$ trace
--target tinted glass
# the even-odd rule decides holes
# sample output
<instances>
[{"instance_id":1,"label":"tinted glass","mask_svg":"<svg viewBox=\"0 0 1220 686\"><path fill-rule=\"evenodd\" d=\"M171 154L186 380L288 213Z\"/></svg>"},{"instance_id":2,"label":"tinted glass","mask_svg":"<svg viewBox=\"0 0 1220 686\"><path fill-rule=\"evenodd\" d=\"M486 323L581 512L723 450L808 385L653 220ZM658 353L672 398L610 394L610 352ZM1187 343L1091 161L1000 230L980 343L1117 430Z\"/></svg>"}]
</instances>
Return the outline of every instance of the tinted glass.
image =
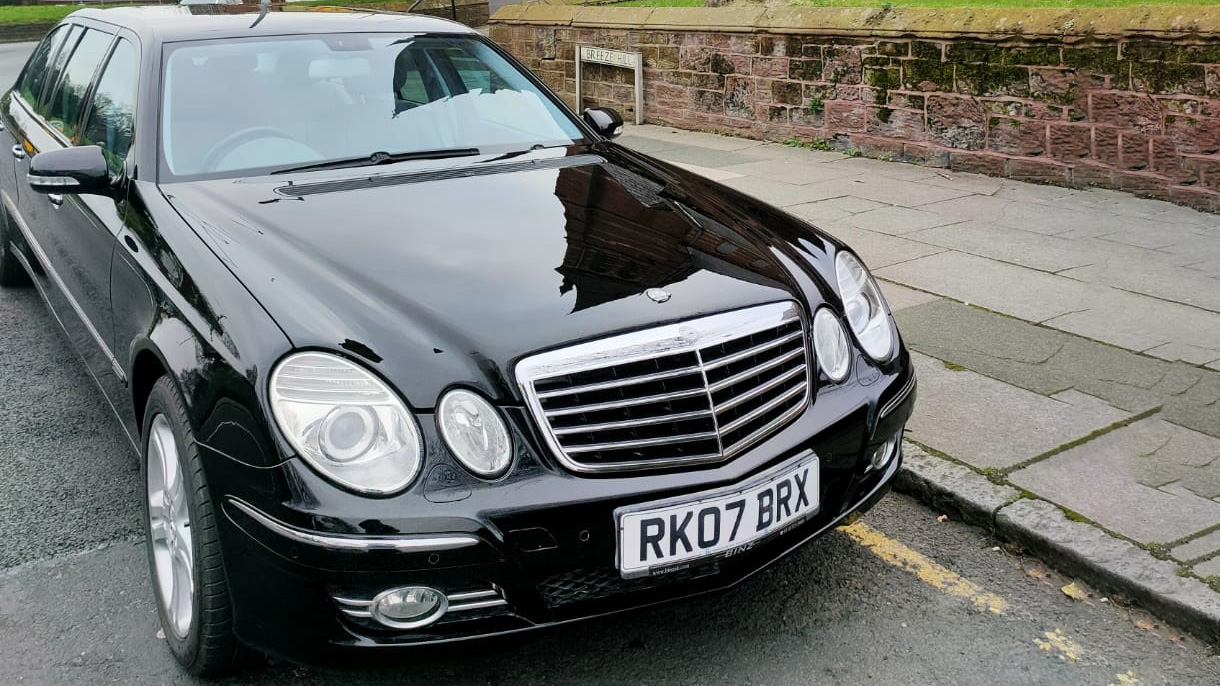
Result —
<instances>
[{"instance_id":1,"label":"tinted glass","mask_svg":"<svg viewBox=\"0 0 1220 686\"><path fill-rule=\"evenodd\" d=\"M46 82L42 89L41 95L35 94L37 100L29 103L35 106L36 112L45 118L47 114L50 93L55 87L66 61L78 42L84 29L77 25L73 25L62 44L54 54L53 60L45 76Z\"/></svg>"},{"instance_id":2,"label":"tinted glass","mask_svg":"<svg viewBox=\"0 0 1220 686\"><path fill-rule=\"evenodd\" d=\"M121 168L131 143L133 131L133 119L137 81L137 64L135 48L126 39L119 39L98 83L91 110L78 141L79 145L97 144L104 149L112 174Z\"/></svg>"},{"instance_id":3,"label":"tinted glass","mask_svg":"<svg viewBox=\"0 0 1220 686\"><path fill-rule=\"evenodd\" d=\"M581 128L545 93L483 41L467 37L376 34L335 34L217 41L199 41L167 46L164 74L161 144L163 171L172 176L235 175L325 161L369 156L375 152L401 153L452 148L476 148L487 155L526 150L536 146L566 145L581 138Z\"/></svg>"},{"instance_id":4,"label":"tinted glass","mask_svg":"<svg viewBox=\"0 0 1220 686\"><path fill-rule=\"evenodd\" d=\"M104 57L113 35L90 29L86 31L65 66L62 79L50 99L46 118L51 126L59 130L70 140L75 141L79 120L86 102L85 98L92 79Z\"/></svg>"},{"instance_id":5,"label":"tinted glass","mask_svg":"<svg viewBox=\"0 0 1220 686\"><path fill-rule=\"evenodd\" d=\"M36 104L47 74L49 60L69 33L69 28L65 26L60 26L42 40L31 55L19 80L17 88L26 102L32 106Z\"/></svg>"}]
</instances>

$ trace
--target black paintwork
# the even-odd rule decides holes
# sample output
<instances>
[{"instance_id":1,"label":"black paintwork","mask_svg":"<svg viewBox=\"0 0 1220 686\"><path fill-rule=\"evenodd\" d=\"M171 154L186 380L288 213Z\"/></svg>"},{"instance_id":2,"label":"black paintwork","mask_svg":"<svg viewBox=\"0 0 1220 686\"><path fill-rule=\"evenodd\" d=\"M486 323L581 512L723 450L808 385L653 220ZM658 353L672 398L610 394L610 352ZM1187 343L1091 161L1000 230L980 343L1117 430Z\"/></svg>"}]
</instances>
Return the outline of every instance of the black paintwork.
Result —
<instances>
[{"instance_id":1,"label":"black paintwork","mask_svg":"<svg viewBox=\"0 0 1220 686\"><path fill-rule=\"evenodd\" d=\"M38 154L31 162L28 182L35 191L54 193L67 190L77 193L104 194L108 193L111 186L111 179L105 156L99 146L89 145L50 150ZM57 184L66 181L73 182L69 188Z\"/></svg>"},{"instance_id":2,"label":"black paintwork","mask_svg":"<svg viewBox=\"0 0 1220 686\"><path fill-rule=\"evenodd\" d=\"M703 469L605 477L576 476L560 467L531 423L512 373L515 362L530 353L627 330L783 299L842 310L832 283L838 241L764 203L603 139L583 123L587 143L505 157L481 156L247 178L158 183L156 130L161 42L207 37L357 31L469 31L436 19L393 15L273 13L251 28L251 15L193 16L182 7L80 11L67 20L119 32L137 44L141 64L135 143L121 179L101 194L68 195L58 207L24 181L30 159L4 156L0 179L9 237L137 447L144 396L159 375L170 374L185 397L215 502L224 503L221 530L239 637L255 646L296 660L317 661L341 656L345 647L384 647L509 631L623 609L733 584L849 513L866 509L887 489L898 459L883 474L865 471L865 454L903 427L914 394L880 422L876 413L913 374L906 350L879 368L856 352L855 371L844 384L819 383L813 404L784 430L727 463ZM427 448L423 473L404 493L381 499L358 497L325 481L294 455L268 416L266 382L276 361L295 349L322 349L349 356L388 380L417 412ZM797 529L692 578L630 584L614 580L614 508L736 483L811 447L822 457L821 512ZM434 583L444 589L494 582L510 599L512 615L396 635L343 620L325 594L336 590L365 594L408 582ZM440 441L430 412L442 391L456 385L476 388L502 407L514 434L516 456L511 473L493 483L466 473ZM476 547L437 554L335 552L303 547L276 536L230 504L233 497L296 527L341 534L473 533L484 542ZM11 92L0 100L3 144L32 154L68 145ZM548 602L573 574L609 579L610 595L567 604ZM642 293L663 286L673 297L659 305Z\"/></svg>"}]
</instances>

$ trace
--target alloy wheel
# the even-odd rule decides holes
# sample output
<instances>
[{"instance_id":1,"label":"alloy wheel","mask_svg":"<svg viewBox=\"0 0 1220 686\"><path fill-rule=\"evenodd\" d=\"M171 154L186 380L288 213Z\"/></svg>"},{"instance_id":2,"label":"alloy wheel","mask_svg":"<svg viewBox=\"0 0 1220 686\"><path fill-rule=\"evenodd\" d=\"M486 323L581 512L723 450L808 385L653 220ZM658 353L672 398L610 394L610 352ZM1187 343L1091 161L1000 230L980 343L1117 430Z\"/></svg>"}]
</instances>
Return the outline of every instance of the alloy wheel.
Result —
<instances>
[{"instance_id":1,"label":"alloy wheel","mask_svg":"<svg viewBox=\"0 0 1220 686\"><path fill-rule=\"evenodd\" d=\"M185 638L190 631L194 610L194 555L188 497L182 476L176 438L166 415L157 415L152 421L148 439L147 458L147 493L151 540L156 578L162 610L171 630L180 638Z\"/></svg>"}]
</instances>

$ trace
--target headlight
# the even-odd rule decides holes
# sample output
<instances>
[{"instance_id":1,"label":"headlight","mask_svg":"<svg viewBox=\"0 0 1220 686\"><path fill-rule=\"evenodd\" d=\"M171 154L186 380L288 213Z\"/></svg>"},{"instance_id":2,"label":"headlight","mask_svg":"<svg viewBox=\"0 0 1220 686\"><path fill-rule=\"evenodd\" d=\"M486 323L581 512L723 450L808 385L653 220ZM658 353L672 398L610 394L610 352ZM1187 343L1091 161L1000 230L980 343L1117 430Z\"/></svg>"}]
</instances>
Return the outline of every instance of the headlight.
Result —
<instances>
[{"instance_id":1,"label":"headlight","mask_svg":"<svg viewBox=\"0 0 1220 686\"><path fill-rule=\"evenodd\" d=\"M510 464L512 455L512 444L506 425L495 408L478 394L464 389L455 389L445 394L436 408L440 432L451 452L470 471L483 478L494 478L503 474Z\"/></svg>"},{"instance_id":2,"label":"headlight","mask_svg":"<svg viewBox=\"0 0 1220 686\"><path fill-rule=\"evenodd\" d=\"M839 289L848 322L862 348L874 360L880 362L887 361L894 354L896 337L885 301L874 279L856 257L849 252L843 251L836 256L836 272Z\"/></svg>"},{"instance_id":3,"label":"headlight","mask_svg":"<svg viewBox=\"0 0 1220 686\"><path fill-rule=\"evenodd\" d=\"M850 367L851 357L850 348L847 337L839 320L829 309L824 307L818 309L814 316L813 327L814 348L818 363L824 373L834 382L841 382L847 375Z\"/></svg>"},{"instance_id":4,"label":"headlight","mask_svg":"<svg viewBox=\"0 0 1220 686\"><path fill-rule=\"evenodd\" d=\"M329 479L351 490L374 495L392 494L405 488L419 472L422 461L422 439L415 418L393 390L367 370L336 355L313 352L290 355L278 365L271 377L270 398L273 414L280 429L300 456Z\"/></svg>"}]
</instances>

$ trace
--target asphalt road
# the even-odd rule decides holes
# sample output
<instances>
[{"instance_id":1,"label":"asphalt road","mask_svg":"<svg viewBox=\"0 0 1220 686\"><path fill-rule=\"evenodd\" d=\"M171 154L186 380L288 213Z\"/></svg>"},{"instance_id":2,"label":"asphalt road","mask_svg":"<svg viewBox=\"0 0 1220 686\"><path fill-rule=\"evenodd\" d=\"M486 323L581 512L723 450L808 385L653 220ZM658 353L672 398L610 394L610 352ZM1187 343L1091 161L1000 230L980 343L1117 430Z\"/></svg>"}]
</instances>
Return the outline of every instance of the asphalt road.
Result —
<instances>
[{"instance_id":1,"label":"asphalt road","mask_svg":"<svg viewBox=\"0 0 1220 686\"><path fill-rule=\"evenodd\" d=\"M1214 685L1220 682L1220 660L1203 644L1157 624L1151 617L1096 596L1077 602L1059 590L1069 582L1033 560L1000 548L980 530L948 520L904 497L892 496L864 520L871 529L834 533L727 593L499 641L419 651L402 668L333 672L280 664L260 665L226 685L376 684L497 685L721 684L1036 685ZM133 458L103 400L32 289L0 291L0 683L42 685L91 684L188 684L160 643L138 530L138 477ZM0 83L9 83L28 46L0 46Z\"/></svg>"}]
</instances>

